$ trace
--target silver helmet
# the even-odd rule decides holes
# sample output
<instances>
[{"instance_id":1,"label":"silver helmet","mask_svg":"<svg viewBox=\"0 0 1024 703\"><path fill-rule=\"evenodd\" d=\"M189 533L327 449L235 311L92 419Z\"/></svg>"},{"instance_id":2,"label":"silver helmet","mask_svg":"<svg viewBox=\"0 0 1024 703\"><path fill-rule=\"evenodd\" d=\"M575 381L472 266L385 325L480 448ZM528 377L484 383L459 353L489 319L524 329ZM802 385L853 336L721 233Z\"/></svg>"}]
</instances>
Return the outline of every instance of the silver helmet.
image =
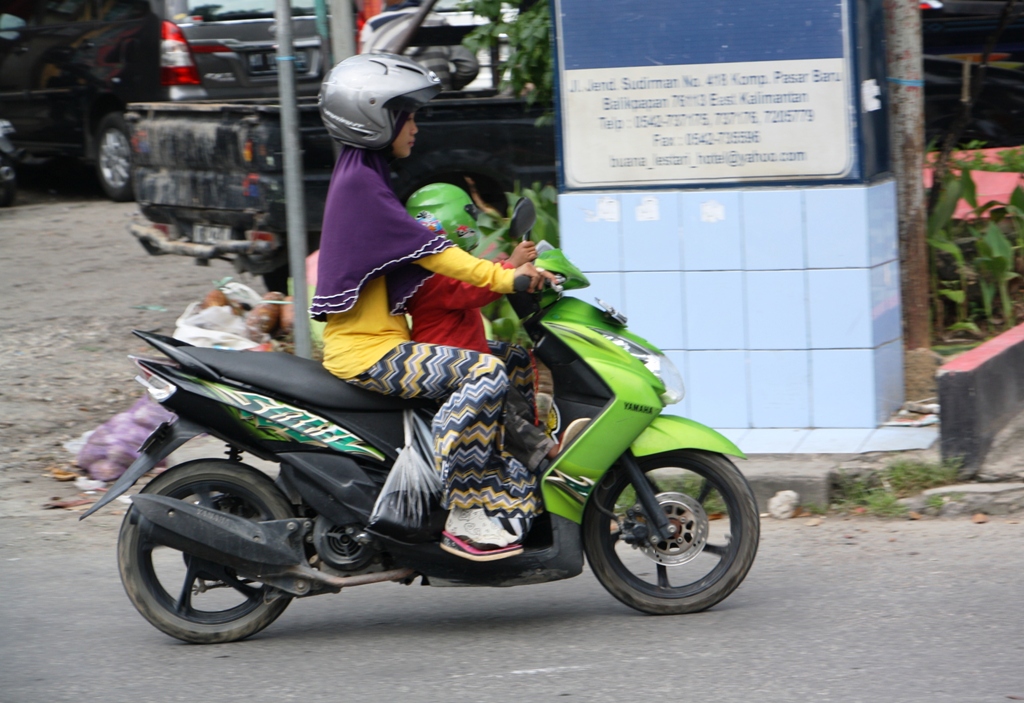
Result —
<instances>
[{"instance_id":1,"label":"silver helmet","mask_svg":"<svg viewBox=\"0 0 1024 703\"><path fill-rule=\"evenodd\" d=\"M441 91L441 84L436 75L408 58L390 54L361 54L340 61L326 76L321 87L318 103L322 119L330 135L344 144L369 149L380 149L389 146L395 137L394 128L397 115L400 111L413 112Z\"/></svg>"}]
</instances>

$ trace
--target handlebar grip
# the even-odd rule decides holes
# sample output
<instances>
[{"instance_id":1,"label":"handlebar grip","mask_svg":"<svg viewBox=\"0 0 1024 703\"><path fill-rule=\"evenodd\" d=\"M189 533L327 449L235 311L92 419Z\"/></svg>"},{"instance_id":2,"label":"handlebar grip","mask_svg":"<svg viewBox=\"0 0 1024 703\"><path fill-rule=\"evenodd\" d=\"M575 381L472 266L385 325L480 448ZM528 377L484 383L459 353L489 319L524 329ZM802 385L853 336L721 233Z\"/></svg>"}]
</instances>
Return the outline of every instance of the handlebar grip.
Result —
<instances>
[{"instance_id":1,"label":"handlebar grip","mask_svg":"<svg viewBox=\"0 0 1024 703\"><path fill-rule=\"evenodd\" d=\"M514 278L514 292L524 292L528 291L531 283L531 279L529 276L521 275Z\"/></svg>"}]
</instances>

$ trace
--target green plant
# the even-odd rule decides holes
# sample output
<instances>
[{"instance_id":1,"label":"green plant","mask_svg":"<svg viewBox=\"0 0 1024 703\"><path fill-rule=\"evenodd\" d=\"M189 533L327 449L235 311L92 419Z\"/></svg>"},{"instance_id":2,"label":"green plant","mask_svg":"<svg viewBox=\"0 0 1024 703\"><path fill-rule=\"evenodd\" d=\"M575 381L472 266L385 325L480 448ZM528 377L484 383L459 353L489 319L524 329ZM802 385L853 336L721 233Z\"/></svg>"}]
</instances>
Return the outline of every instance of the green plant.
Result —
<instances>
[{"instance_id":1,"label":"green plant","mask_svg":"<svg viewBox=\"0 0 1024 703\"><path fill-rule=\"evenodd\" d=\"M482 235L476 254L484 258L499 260L507 257L518 243L507 235L514 205L524 196L532 201L538 217L529 237L536 242L545 241L555 247L559 245L557 190L552 186L535 183L529 188L523 188L517 183L514 191L506 194L507 212L503 214L492 210L481 212L478 217L478 225ZM520 321L506 298L503 297L483 308L486 330L489 338L529 347L532 343L521 327Z\"/></svg>"},{"instance_id":2,"label":"green plant","mask_svg":"<svg viewBox=\"0 0 1024 703\"><path fill-rule=\"evenodd\" d=\"M983 321L989 332L998 332L998 327L1009 327L1015 325L1014 294L1010 284L1024 271L1024 190L1017 186L1006 204L992 200L979 204L971 169L963 167L958 174L948 173L941 195L929 217L927 228L927 241L931 250L930 267L934 322L936 330L965 331L977 337L985 336L978 323ZM962 199L972 208L970 214L962 220L954 219L955 208ZM952 324L945 325L945 301L952 302L956 317ZM1000 304L1000 314L996 315L995 304L997 297ZM1011 241L1005 232L1010 232L1016 242ZM977 303L980 297L980 316Z\"/></svg>"},{"instance_id":3,"label":"green plant","mask_svg":"<svg viewBox=\"0 0 1024 703\"><path fill-rule=\"evenodd\" d=\"M940 495L927 496L925 503L926 507L932 510L938 511L946 504L946 500Z\"/></svg>"},{"instance_id":4,"label":"green plant","mask_svg":"<svg viewBox=\"0 0 1024 703\"><path fill-rule=\"evenodd\" d=\"M916 461L898 461L873 474L854 476L842 473L838 477L833 504L837 509L847 512L860 512L881 517L895 517L906 513L906 506L900 503L901 499L930 488L955 483L960 462L948 460L938 463L932 463Z\"/></svg>"},{"instance_id":5,"label":"green plant","mask_svg":"<svg viewBox=\"0 0 1024 703\"><path fill-rule=\"evenodd\" d=\"M497 66L502 88L511 88L514 94L525 97L527 104L550 104L553 96L553 64L551 48L551 19L548 3L523 0L466 0L459 6L489 20L464 37L463 44L472 51L488 50L495 56L500 42L507 40L509 51L508 57ZM506 19L511 15L505 10L515 10L514 19Z\"/></svg>"}]
</instances>

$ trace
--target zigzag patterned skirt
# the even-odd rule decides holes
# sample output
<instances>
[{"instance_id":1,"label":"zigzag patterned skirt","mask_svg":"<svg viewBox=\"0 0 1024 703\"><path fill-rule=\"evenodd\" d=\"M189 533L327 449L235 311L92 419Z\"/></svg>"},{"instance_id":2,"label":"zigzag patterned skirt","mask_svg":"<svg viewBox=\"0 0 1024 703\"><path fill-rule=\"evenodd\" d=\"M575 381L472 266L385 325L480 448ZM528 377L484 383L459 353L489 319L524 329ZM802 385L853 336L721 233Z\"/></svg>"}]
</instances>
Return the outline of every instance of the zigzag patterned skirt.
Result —
<instances>
[{"instance_id":1,"label":"zigzag patterned skirt","mask_svg":"<svg viewBox=\"0 0 1024 703\"><path fill-rule=\"evenodd\" d=\"M409 342L401 344L364 372L348 382L379 393L407 398L422 397L444 401L433 421L435 460L445 485L444 507L483 508L489 515L513 518L530 518L541 510L537 477L503 449L501 424L510 374L504 362L495 356L453 347ZM513 364L512 374L522 391L529 384L529 399L533 398L532 375L527 354L520 347L494 348Z\"/></svg>"}]
</instances>

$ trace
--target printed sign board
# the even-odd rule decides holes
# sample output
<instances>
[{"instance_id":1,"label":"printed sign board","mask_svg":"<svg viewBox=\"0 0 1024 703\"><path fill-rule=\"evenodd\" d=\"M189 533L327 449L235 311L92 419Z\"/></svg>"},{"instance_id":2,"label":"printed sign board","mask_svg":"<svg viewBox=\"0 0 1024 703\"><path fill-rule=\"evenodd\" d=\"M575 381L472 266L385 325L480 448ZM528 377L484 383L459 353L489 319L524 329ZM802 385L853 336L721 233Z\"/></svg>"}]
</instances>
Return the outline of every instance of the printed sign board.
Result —
<instances>
[{"instance_id":1,"label":"printed sign board","mask_svg":"<svg viewBox=\"0 0 1024 703\"><path fill-rule=\"evenodd\" d=\"M844 177L854 165L852 74L846 27L846 0L680 0L652 5L631 0L555 0L558 47L564 179L566 188L639 187L664 185Z\"/></svg>"}]
</instances>

